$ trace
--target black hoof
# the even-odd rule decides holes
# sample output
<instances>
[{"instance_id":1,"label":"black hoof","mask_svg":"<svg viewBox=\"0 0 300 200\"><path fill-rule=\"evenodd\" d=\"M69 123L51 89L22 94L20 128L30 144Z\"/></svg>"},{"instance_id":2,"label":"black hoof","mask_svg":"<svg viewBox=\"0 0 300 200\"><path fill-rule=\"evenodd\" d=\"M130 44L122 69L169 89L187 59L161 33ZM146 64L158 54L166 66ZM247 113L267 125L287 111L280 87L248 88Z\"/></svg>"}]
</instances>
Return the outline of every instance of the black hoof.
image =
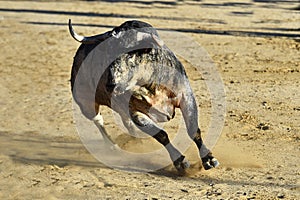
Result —
<instances>
[{"instance_id":1,"label":"black hoof","mask_svg":"<svg viewBox=\"0 0 300 200\"><path fill-rule=\"evenodd\" d=\"M217 167L219 164L218 160L215 158L210 154L206 156L207 157L202 158L202 162L204 163L202 163L205 170L209 170L209 169Z\"/></svg>"},{"instance_id":2,"label":"black hoof","mask_svg":"<svg viewBox=\"0 0 300 200\"><path fill-rule=\"evenodd\" d=\"M180 172L184 172L185 170L186 169L190 167L190 164L188 160L186 160L184 156L181 156L181 157L174 161L173 163L176 169Z\"/></svg>"}]
</instances>

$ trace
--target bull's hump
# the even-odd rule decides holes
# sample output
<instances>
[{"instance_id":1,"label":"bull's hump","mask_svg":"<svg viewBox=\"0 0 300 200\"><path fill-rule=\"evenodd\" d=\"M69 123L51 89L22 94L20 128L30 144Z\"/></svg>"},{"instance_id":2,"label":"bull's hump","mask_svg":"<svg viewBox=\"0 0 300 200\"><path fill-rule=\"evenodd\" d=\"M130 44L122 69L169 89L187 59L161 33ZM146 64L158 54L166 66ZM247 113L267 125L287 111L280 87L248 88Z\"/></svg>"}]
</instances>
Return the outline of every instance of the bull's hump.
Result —
<instances>
[{"instance_id":1,"label":"bull's hump","mask_svg":"<svg viewBox=\"0 0 300 200\"><path fill-rule=\"evenodd\" d=\"M122 24L119 26L114 28L112 31L115 35L117 35L121 32L125 32L134 30L134 31L138 32L142 32L156 35L157 37L158 35L158 34L156 30L149 24L145 22L141 21L133 20L131 21L127 21Z\"/></svg>"},{"instance_id":2,"label":"bull's hump","mask_svg":"<svg viewBox=\"0 0 300 200\"><path fill-rule=\"evenodd\" d=\"M127 21L122 24L114 29L117 29L121 31L125 31L133 29L137 29L142 28L151 27L151 28L153 27L149 24L145 22L136 20L131 20L133 21Z\"/></svg>"}]
</instances>

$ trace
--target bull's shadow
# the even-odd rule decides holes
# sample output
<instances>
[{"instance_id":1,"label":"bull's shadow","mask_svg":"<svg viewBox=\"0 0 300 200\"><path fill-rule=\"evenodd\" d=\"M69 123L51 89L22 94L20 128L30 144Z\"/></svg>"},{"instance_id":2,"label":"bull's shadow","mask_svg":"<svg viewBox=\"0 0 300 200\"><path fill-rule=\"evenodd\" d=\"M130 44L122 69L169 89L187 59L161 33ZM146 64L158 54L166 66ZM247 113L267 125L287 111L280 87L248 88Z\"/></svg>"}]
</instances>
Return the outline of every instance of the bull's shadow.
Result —
<instances>
[{"instance_id":1,"label":"bull's shadow","mask_svg":"<svg viewBox=\"0 0 300 200\"><path fill-rule=\"evenodd\" d=\"M19 134L12 133L6 132L0 132L0 150L2 155L10 157L14 162L23 164L44 165L55 165L60 167L71 166L78 166L86 168L110 168L94 158L86 149L79 138L63 136L57 137L50 136L46 136L36 132L26 132ZM175 169L174 170L171 165L163 169L159 170L153 173L158 175L171 177L179 175ZM140 172L148 172L143 170L133 169L126 167L119 166L117 167L113 167L120 170ZM149 161L148 165L157 165L153 162Z\"/></svg>"},{"instance_id":2,"label":"bull's shadow","mask_svg":"<svg viewBox=\"0 0 300 200\"><path fill-rule=\"evenodd\" d=\"M71 166L77 166L89 168L108 168L96 160L86 150L79 139L64 137L56 137L44 136L39 133L33 132L25 132L21 134L17 134L6 132L0 132L0 149L1 153L11 158L14 162L23 164L44 165L56 165L60 167ZM196 163L197 166L194 166L194 170L197 170L197 178L195 178L193 174L178 174L175 170L170 167L149 173L154 175L167 177L171 179L178 180L183 176L187 177L191 176L193 180L198 180L208 185L223 184L234 186L244 187L248 185L252 186L273 187L290 189L296 186L292 184L283 184L264 182L266 183L258 183L254 180L238 180L229 178L227 179L213 178L209 175L203 174L199 170L200 163ZM256 169L249 169L250 170L258 170Z\"/></svg>"},{"instance_id":3,"label":"bull's shadow","mask_svg":"<svg viewBox=\"0 0 300 200\"><path fill-rule=\"evenodd\" d=\"M0 132L0 146L1 154L8 156L15 162L26 164L49 165L56 165L62 167L69 165L73 165L87 167L97 167L104 168L105 166L95 159L89 153L84 147L79 139L67 137L55 137L45 136L39 133L33 132L27 132L20 134L11 133L5 132Z\"/></svg>"}]
</instances>

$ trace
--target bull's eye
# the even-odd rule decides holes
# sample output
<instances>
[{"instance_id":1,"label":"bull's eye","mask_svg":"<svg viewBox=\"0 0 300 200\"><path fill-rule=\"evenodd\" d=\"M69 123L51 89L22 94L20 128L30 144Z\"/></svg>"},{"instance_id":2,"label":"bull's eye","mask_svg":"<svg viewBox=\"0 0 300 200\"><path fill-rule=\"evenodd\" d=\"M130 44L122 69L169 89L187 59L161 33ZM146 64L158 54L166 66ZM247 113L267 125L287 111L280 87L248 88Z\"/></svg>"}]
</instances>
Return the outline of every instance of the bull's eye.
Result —
<instances>
[{"instance_id":1,"label":"bull's eye","mask_svg":"<svg viewBox=\"0 0 300 200\"><path fill-rule=\"evenodd\" d=\"M118 32L118 33L115 31L113 31L112 34L113 37L118 38L121 36L121 32Z\"/></svg>"}]
</instances>

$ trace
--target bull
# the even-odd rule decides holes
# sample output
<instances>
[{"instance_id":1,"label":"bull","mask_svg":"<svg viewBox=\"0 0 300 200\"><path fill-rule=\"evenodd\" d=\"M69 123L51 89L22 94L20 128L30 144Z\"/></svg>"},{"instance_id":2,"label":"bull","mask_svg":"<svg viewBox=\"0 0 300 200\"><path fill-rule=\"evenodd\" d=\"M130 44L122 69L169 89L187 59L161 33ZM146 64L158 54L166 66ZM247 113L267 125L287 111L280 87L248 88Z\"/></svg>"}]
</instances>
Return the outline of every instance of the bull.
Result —
<instances>
[{"instance_id":1,"label":"bull","mask_svg":"<svg viewBox=\"0 0 300 200\"><path fill-rule=\"evenodd\" d=\"M96 126L103 130L104 128L103 118L100 112L100 106L105 105L117 112L121 117L123 123L130 133L134 133L136 128L151 136L166 148L175 167L179 171L183 171L190 166L184 155L175 148L171 143L165 130L157 125L160 122L165 122L171 120L175 115L175 109L179 108L182 113L189 137L193 140L198 148L203 167L207 170L219 165L218 161L212 154L203 142L200 129L198 125L198 113L197 106L187 75L183 66L175 55L163 42L160 38L157 32L150 24L140 21L127 21L107 32L92 36L82 36L77 34L74 30L72 26L71 20L69 20L69 30L72 37L81 44L76 53L73 63L71 74L71 88L73 97L75 101L79 106L82 113L88 119L93 120ZM104 51L96 50L98 45L104 45ZM93 51L93 55L88 58L94 62L84 62Z\"/></svg>"}]
</instances>

